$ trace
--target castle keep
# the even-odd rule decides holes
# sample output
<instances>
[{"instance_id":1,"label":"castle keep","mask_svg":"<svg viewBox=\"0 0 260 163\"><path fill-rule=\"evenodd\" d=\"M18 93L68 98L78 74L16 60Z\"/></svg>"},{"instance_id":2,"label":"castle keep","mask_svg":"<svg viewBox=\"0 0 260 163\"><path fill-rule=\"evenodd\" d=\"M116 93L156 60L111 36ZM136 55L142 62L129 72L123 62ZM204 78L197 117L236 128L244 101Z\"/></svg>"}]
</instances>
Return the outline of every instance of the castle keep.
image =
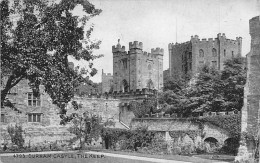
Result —
<instances>
[{"instance_id":1,"label":"castle keep","mask_svg":"<svg viewBox=\"0 0 260 163\"><path fill-rule=\"evenodd\" d=\"M212 39L214 38L204 39L200 40L197 35L191 37L191 40L187 42L179 44L179 43L174 44L173 42L168 45L169 55L169 65L170 75L174 75L180 73L180 72L185 74L190 73L195 74L198 70L198 68L205 64L212 66L219 70L222 70L224 61L233 57L237 57L241 56L242 42L242 38L237 36L236 40L227 39L225 34L218 34L216 39Z\"/></svg>"},{"instance_id":2,"label":"castle keep","mask_svg":"<svg viewBox=\"0 0 260 163\"><path fill-rule=\"evenodd\" d=\"M144 88L152 89L161 90L163 86L163 58L164 50L160 48L152 49L151 53L143 52L143 43L135 41L129 43L129 50L127 53L124 46L120 46L120 42L115 46L112 47L113 57L113 87L110 89L114 92L121 92L119 91L126 92L140 90Z\"/></svg>"}]
</instances>

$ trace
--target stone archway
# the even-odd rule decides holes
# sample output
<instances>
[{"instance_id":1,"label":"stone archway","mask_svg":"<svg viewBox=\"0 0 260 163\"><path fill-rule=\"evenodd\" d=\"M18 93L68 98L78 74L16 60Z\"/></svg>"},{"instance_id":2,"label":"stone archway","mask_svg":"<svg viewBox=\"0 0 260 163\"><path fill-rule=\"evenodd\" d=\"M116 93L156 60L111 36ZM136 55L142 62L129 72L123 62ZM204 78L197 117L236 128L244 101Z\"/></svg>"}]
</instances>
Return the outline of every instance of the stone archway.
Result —
<instances>
[{"instance_id":1,"label":"stone archway","mask_svg":"<svg viewBox=\"0 0 260 163\"><path fill-rule=\"evenodd\" d=\"M216 144L219 143L217 139L213 137L208 137L204 139L204 142L210 144L211 147L218 145Z\"/></svg>"},{"instance_id":2,"label":"stone archway","mask_svg":"<svg viewBox=\"0 0 260 163\"><path fill-rule=\"evenodd\" d=\"M224 142L224 144L222 148L221 149L223 152L232 154L236 155L238 151L239 145L239 139L237 138L227 138Z\"/></svg>"}]
</instances>

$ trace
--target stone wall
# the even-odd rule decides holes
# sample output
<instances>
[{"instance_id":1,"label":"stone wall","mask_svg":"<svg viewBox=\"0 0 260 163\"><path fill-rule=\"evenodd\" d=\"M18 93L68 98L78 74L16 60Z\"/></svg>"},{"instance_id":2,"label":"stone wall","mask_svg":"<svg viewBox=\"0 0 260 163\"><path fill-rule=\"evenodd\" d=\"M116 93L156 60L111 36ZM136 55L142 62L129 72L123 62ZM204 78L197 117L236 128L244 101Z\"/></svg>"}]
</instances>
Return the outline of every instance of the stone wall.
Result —
<instances>
[{"instance_id":1,"label":"stone wall","mask_svg":"<svg viewBox=\"0 0 260 163\"><path fill-rule=\"evenodd\" d=\"M251 50L249 54L247 56L247 79L246 84L244 90L244 105L242 109L242 118L241 123L242 121L241 128L242 132L245 132L253 135L257 135L259 131L260 122L259 117L260 119L260 17L258 16L253 18L249 21L250 28L251 42ZM247 147L249 152L252 153L255 147L251 144L253 143L248 142Z\"/></svg>"},{"instance_id":2,"label":"stone wall","mask_svg":"<svg viewBox=\"0 0 260 163\"><path fill-rule=\"evenodd\" d=\"M106 92L110 92L113 91L113 75L110 73L104 73L102 69L102 94Z\"/></svg>"},{"instance_id":3,"label":"stone wall","mask_svg":"<svg viewBox=\"0 0 260 163\"><path fill-rule=\"evenodd\" d=\"M42 85L40 88L40 106L30 106L28 100L28 93L32 93L32 91L28 85L28 82L25 80L20 82L10 91L11 93L7 96L11 102L15 105L15 108L19 111L15 111L14 109L6 107L1 109L1 124L0 128L1 134L0 139L1 137L0 144L9 141L10 143L10 138L7 132L7 127L11 125L13 126L16 124L21 125L24 131L25 145L28 145L29 141L31 145L39 143L43 143L46 139L49 142L57 142L55 141L63 142L67 141L74 137L75 135L69 133L68 129L71 125L69 124L65 126L60 125L60 121L59 110L56 106L52 104L50 97L43 90ZM80 107L76 112L72 107L70 102L67 107L68 111L67 114L75 112L79 113L83 113L87 111L90 113L98 115L102 117L103 121L110 120L115 121L115 126L111 126L109 127L122 128L127 128L127 126L122 125L119 121L119 115L120 110L119 108L120 100L116 99L93 98L81 97L76 97L72 100L77 102L80 106ZM29 114L36 114L40 116L39 122L29 122ZM123 115L127 116L128 114Z\"/></svg>"},{"instance_id":4,"label":"stone wall","mask_svg":"<svg viewBox=\"0 0 260 163\"><path fill-rule=\"evenodd\" d=\"M206 139L210 137L215 138L219 143L224 144L224 141L230 137L230 136L229 132L216 126L209 123L202 123L193 121L186 119L176 118L178 119L170 118L136 118L132 120L131 125L131 129L135 129L139 127L147 127L148 130L152 131L165 132L165 140L169 139L169 136L167 136L169 132L179 131L185 133L193 132L200 133L195 137L199 137L197 138L193 138L188 135L186 135L187 140L193 139L195 140L200 139L200 141L204 141ZM180 137L176 138L174 139L180 139Z\"/></svg>"}]
</instances>

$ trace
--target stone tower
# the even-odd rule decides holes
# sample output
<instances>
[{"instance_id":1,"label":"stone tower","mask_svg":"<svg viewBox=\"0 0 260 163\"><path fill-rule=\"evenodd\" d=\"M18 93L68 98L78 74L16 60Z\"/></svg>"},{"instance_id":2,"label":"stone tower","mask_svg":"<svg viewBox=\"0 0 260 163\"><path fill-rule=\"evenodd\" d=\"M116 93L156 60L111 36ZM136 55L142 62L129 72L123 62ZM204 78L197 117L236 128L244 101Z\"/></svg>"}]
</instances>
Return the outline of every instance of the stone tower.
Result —
<instances>
[{"instance_id":1,"label":"stone tower","mask_svg":"<svg viewBox=\"0 0 260 163\"><path fill-rule=\"evenodd\" d=\"M160 90L163 88L163 58L164 50L160 48L152 49L151 53L143 52L143 43L136 41L129 43L129 50L127 53L125 50L125 46L121 46L119 40L117 45L112 47L113 57L113 79L114 83L113 87L113 91L121 92L128 92L132 90L134 91L139 89L140 90L144 88Z\"/></svg>"},{"instance_id":2,"label":"stone tower","mask_svg":"<svg viewBox=\"0 0 260 163\"><path fill-rule=\"evenodd\" d=\"M168 45L169 55L169 65L170 75L181 73L186 73L184 74L190 73L195 74L198 70L198 68L205 64L210 65L222 71L224 61L230 58L235 57L241 56L242 38L238 37L234 40L227 39L224 33L222 34L218 34L216 39L212 39L214 38L204 39L200 40L197 35L191 37L190 41L181 44L177 43L175 44L171 43Z\"/></svg>"},{"instance_id":3,"label":"stone tower","mask_svg":"<svg viewBox=\"0 0 260 163\"><path fill-rule=\"evenodd\" d=\"M104 73L103 68L102 70L102 94L106 92L112 92L113 90L113 75L112 77L111 73Z\"/></svg>"},{"instance_id":4,"label":"stone tower","mask_svg":"<svg viewBox=\"0 0 260 163\"><path fill-rule=\"evenodd\" d=\"M245 132L251 135L255 136L260 134L259 127L260 129L260 16L258 16L251 19L250 19L249 23L251 39L251 49L249 53L247 55L247 79L246 84L244 90L244 105L242 109L241 130L242 133ZM247 152L252 154L253 150L254 149L255 149L254 143L253 143L249 140L250 141L246 141L246 146L242 145L240 146L238 156L236 159L240 160L238 159L245 157Z\"/></svg>"}]
</instances>

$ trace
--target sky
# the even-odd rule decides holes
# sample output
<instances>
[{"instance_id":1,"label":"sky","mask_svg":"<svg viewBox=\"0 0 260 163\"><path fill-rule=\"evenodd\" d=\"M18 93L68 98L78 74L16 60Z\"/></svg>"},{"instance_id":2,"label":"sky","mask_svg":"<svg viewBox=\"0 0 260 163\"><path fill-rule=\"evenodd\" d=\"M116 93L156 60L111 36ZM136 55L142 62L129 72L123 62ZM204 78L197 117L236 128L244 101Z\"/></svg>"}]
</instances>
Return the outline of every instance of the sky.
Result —
<instances>
[{"instance_id":1,"label":"sky","mask_svg":"<svg viewBox=\"0 0 260 163\"><path fill-rule=\"evenodd\" d=\"M216 38L218 33L225 33L228 39L234 39L237 37L242 37L242 56L245 56L250 50L249 19L256 16L260 15L260 0L123 0L89 0L95 7L103 10L101 14L91 19L89 23L94 23L94 30L91 36L92 39L102 40L102 42L99 49L94 51L94 54L103 54L105 56L94 61L94 67L98 69L98 73L90 79L95 82L101 82L101 74L103 69L105 73L113 73L113 61L112 46L117 44L117 40L120 39L120 44L126 46L127 52L129 48L129 42L138 41L143 42L143 51L150 52L152 48L160 47L164 49L164 58L163 66L164 70L169 69L169 61L168 44L171 43L180 42L178 43L189 41L192 35L198 35L200 39L205 38ZM82 8L79 7L75 12L76 15L83 15ZM84 62L75 62L76 65L88 65Z\"/></svg>"}]
</instances>

